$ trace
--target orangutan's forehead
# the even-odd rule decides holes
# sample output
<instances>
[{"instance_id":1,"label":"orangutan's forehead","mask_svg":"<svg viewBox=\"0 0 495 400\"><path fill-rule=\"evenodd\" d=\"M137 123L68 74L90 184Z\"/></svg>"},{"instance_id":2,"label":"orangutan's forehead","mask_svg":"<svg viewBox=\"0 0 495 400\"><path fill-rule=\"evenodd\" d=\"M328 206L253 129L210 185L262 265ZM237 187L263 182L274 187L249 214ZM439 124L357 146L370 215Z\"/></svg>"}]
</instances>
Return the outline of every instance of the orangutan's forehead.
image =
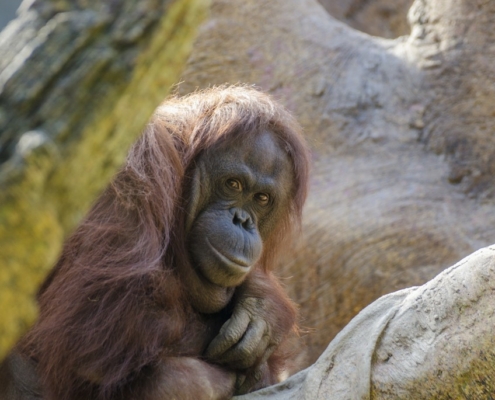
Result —
<instances>
[{"instance_id":1,"label":"orangutan's forehead","mask_svg":"<svg viewBox=\"0 0 495 400\"><path fill-rule=\"evenodd\" d=\"M267 131L257 135L238 136L234 140L230 141L208 151L206 158L210 168L209 170L219 174L232 173L234 174L242 172L248 174L254 174L276 180L291 180L292 178L290 171L292 171L290 158L286 151L281 145L273 133Z\"/></svg>"}]
</instances>

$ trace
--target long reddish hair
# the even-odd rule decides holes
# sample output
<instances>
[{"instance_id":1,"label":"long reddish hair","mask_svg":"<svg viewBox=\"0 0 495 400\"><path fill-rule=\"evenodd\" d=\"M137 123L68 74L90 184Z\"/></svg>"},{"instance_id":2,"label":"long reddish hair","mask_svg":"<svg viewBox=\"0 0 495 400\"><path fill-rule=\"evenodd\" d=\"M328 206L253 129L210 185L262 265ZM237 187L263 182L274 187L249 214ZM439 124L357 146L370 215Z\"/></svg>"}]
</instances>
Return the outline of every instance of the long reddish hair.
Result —
<instances>
[{"instance_id":1,"label":"long reddish hair","mask_svg":"<svg viewBox=\"0 0 495 400\"><path fill-rule=\"evenodd\" d=\"M184 340L185 327L191 310L187 303L187 294L175 270L187 260L184 223L190 177L196 159L204 151L222 141L228 141L240 135L256 135L268 130L273 133L292 161L294 182L290 204L278 226L264 244L264 251L258 267L267 270L275 265L280 251L291 243L290 234L300 226L302 208L307 194L308 176L308 152L302 140L299 126L287 111L265 94L246 86L228 86L199 91L184 97L171 97L157 109L142 135L130 150L125 164L99 198L80 225L65 243L61 257L40 290L39 297L40 312L38 321L20 344L21 350L39 361L40 376L47 390L46 397L69 398L64 387L76 388L84 383L80 376L99 383L99 394L103 399L117 385L145 366L153 364L165 352L174 352L171 347L164 349L164 344Z\"/></svg>"}]
</instances>

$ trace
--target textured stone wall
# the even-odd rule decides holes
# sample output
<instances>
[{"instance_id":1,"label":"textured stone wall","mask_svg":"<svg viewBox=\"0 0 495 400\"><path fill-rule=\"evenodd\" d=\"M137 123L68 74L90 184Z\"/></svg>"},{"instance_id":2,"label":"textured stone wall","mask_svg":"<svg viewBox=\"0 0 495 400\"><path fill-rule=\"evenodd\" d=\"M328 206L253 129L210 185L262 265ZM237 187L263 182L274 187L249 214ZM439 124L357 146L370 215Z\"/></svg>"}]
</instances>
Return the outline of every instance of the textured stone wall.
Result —
<instances>
[{"instance_id":1,"label":"textured stone wall","mask_svg":"<svg viewBox=\"0 0 495 400\"><path fill-rule=\"evenodd\" d=\"M319 0L320 3L332 16L356 29L374 36L378 36L388 38L394 38L405 35L410 34L410 27L407 21L407 14L413 0Z\"/></svg>"}]
</instances>

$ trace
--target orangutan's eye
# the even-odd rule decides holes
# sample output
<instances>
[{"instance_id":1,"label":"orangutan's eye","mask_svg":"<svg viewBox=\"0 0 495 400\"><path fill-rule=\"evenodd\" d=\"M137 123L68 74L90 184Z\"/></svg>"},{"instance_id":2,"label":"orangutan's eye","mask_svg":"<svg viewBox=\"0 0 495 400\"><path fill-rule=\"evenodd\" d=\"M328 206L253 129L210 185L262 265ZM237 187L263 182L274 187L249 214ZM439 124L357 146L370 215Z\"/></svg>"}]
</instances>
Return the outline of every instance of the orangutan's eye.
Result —
<instances>
[{"instance_id":1,"label":"orangutan's eye","mask_svg":"<svg viewBox=\"0 0 495 400\"><path fill-rule=\"evenodd\" d=\"M226 186L233 190L238 191L242 191L242 186L239 180L231 178L226 181Z\"/></svg>"},{"instance_id":2,"label":"orangutan's eye","mask_svg":"<svg viewBox=\"0 0 495 400\"><path fill-rule=\"evenodd\" d=\"M260 206L267 206L270 200L270 196L268 194L264 193L256 193L254 196L254 197L258 204L262 205Z\"/></svg>"}]
</instances>

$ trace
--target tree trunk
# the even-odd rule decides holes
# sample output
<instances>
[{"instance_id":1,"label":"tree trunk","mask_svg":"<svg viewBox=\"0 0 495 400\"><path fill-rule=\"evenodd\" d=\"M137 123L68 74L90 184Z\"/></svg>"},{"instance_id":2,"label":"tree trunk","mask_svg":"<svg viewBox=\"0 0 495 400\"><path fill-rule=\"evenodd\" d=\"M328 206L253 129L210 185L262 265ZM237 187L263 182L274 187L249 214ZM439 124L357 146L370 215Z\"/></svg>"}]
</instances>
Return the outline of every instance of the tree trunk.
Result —
<instances>
[{"instance_id":1,"label":"tree trunk","mask_svg":"<svg viewBox=\"0 0 495 400\"><path fill-rule=\"evenodd\" d=\"M494 108L495 83L494 42L495 2L463 0L416 0L409 12L412 35L394 40L376 38L354 30L329 16L315 0L275 0L261 3L255 0L214 0L211 18L199 36L183 78L182 93L213 84L244 82L257 85L271 93L293 111L304 127L312 152L314 162L310 195L305 211L303 240L300 246L281 268L291 295L301 306L302 325L310 332L303 341L307 347L301 354L302 366L313 362L336 334L364 307L382 295L405 287L422 284L462 257L495 241L495 208L493 178L495 170Z\"/></svg>"},{"instance_id":2,"label":"tree trunk","mask_svg":"<svg viewBox=\"0 0 495 400\"><path fill-rule=\"evenodd\" d=\"M36 316L35 293L41 281L58 256L63 239L85 213L93 200L123 161L129 144L137 137L150 115L178 78L189 54L196 29L206 15L208 3L203 0L117 0L113 1L35 0L25 2L18 18L10 23L0 35L0 311L0 359Z\"/></svg>"}]
</instances>

